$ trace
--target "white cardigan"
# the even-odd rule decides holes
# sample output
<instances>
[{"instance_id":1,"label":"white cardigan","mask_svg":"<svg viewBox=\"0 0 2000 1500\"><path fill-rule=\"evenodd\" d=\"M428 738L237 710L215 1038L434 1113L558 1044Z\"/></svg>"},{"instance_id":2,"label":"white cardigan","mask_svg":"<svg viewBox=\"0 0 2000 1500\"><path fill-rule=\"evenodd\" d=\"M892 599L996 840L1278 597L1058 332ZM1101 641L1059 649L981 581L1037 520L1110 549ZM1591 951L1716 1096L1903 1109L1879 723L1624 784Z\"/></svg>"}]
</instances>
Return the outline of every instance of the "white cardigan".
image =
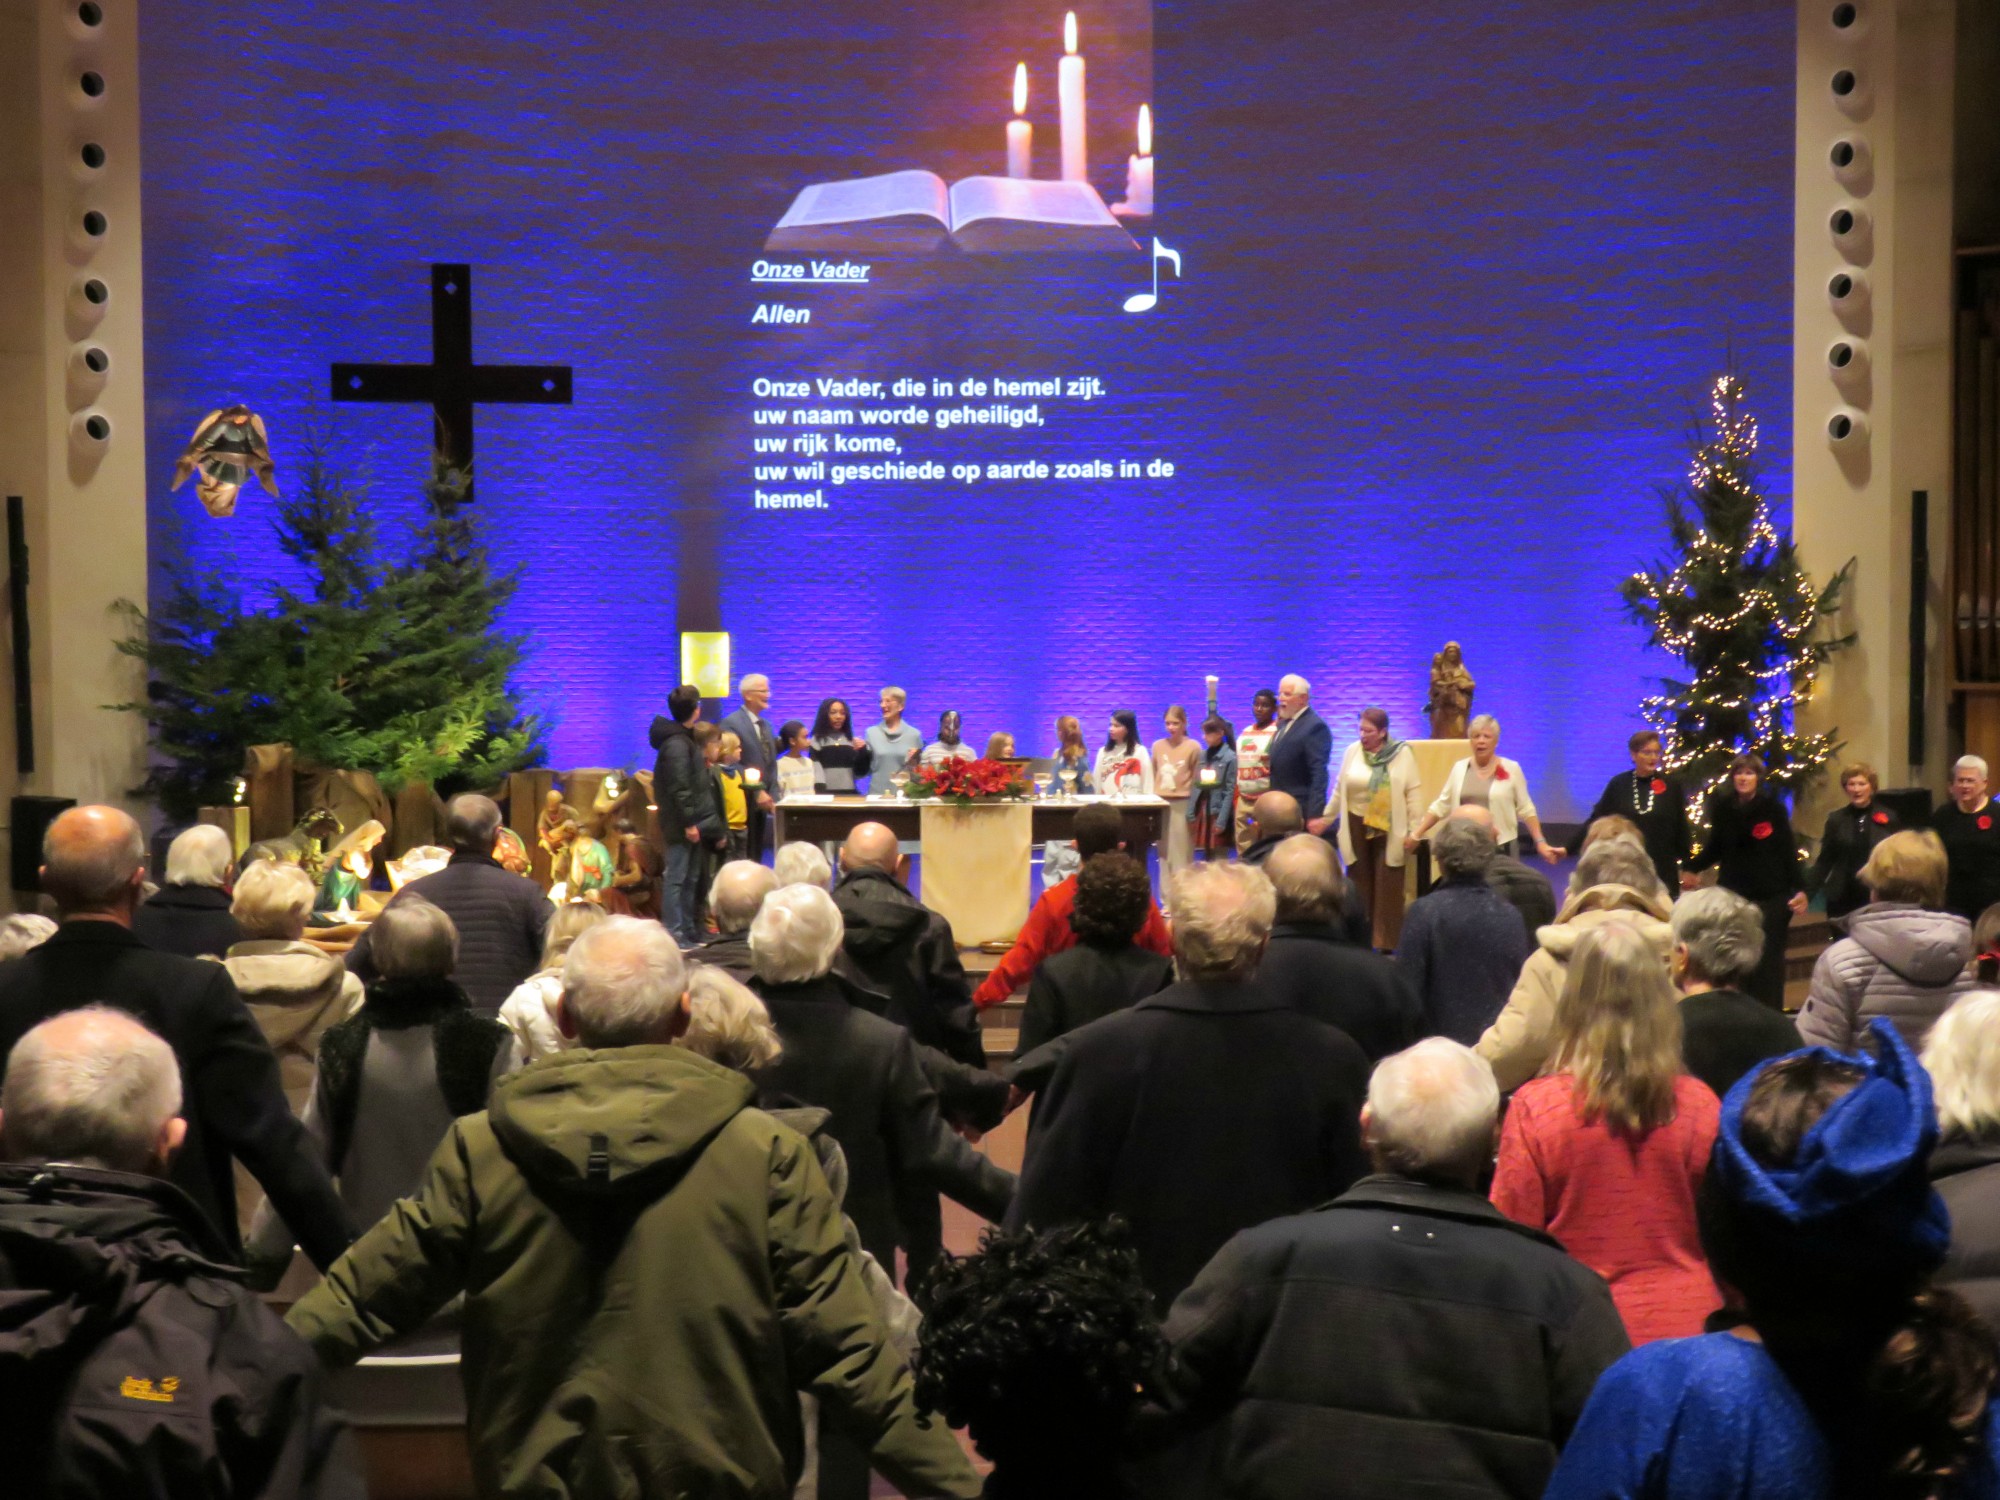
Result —
<instances>
[{"instance_id":1,"label":"white cardigan","mask_svg":"<svg viewBox=\"0 0 2000 1500\"><path fill-rule=\"evenodd\" d=\"M1517 838L1522 820L1539 816L1519 763L1506 757L1496 757L1496 766L1505 770L1507 779L1490 781L1488 806L1492 817L1496 841L1504 846ZM1471 765L1471 756L1455 763L1440 794L1429 809L1429 815L1439 820L1447 819L1458 806L1464 781Z\"/></svg>"},{"instance_id":2,"label":"white cardigan","mask_svg":"<svg viewBox=\"0 0 2000 1500\"><path fill-rule=\"evenodd\" d=\"M1404 841L1422 817L1420 775L1414 752L1405 744L1388 765L1391 800L1391 823L1384 860L1391 867L1401 867L1405 861ZM1358 741L1351 743L1342 759L1324 815L1335 820L1341 859L1351 865L1356 857L1347 816L1346 787L1350 774L1358 774L1357 768L1365 769L1363 749Z\"/></svg>"}]
</instances>

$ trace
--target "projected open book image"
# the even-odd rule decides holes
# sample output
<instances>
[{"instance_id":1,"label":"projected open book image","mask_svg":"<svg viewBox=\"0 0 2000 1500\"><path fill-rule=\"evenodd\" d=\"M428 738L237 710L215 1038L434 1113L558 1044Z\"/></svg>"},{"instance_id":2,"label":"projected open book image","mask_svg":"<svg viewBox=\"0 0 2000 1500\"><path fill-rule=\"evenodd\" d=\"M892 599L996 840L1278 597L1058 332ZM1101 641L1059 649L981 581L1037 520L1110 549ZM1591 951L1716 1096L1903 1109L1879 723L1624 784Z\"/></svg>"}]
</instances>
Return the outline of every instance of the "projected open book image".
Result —
<instances>
[{"instance_id":1,"label":"projected open book image","mask_svg":"<svg viewBox=\"0 0 2000 1500\"><path fill-rule=\"evenodd\" d=\"M764 243L766 253L927 254L953 247L974 254L1040 253L1115 253L1137 251L1138 245L1089 182L974 176L950 185L930 171L910 170L846 181L814 184L802 190Z\"/></svg>"}]
</instances>

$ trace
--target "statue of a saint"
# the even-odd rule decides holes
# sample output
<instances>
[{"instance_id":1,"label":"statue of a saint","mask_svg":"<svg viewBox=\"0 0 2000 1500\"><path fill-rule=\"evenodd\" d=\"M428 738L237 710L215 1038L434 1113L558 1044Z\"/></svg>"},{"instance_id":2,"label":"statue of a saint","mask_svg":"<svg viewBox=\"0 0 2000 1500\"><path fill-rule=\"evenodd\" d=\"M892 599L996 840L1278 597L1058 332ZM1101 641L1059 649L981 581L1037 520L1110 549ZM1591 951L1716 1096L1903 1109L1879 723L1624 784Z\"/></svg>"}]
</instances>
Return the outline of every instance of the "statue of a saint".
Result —
<instances>
[{"instance_id":1,"label":"statue of a saint","mask_svg":"<svg viewBox=\"0 0 2000 1500\"><path fill-rule=\"evenodd\" d=\"M1430 682L1430 696L1425 708L1430 717L1431 737L1435 739L1466 739L1475 683L1464 663L1458 642L1448 642L1433 659Z\"/></svg>"}]
</instances>

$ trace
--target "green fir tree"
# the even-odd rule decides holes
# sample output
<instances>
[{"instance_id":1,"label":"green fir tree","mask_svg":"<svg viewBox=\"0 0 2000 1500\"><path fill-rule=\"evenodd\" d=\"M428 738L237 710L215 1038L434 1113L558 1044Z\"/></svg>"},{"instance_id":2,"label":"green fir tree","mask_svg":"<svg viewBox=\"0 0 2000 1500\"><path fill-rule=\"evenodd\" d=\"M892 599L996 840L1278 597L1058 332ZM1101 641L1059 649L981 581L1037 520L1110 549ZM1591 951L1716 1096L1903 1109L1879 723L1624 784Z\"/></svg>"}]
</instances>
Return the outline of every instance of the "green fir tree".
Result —
<instances>
[{"instance_id":1,"label":"green fir tree","mask_svg":"<svg viewBox=\"0 0 2000 1500\"><path fill-rule=\"evenodd\" d=\"M1756 482L1757 429L1737 377L1724 374L1710 388L1712 435L1696 444L1686 488L1665 495L1673 554L1627 580L1621 591L1631 615L1648 630L1649 643L1684 663L1685 677L1662 677L1659 692L1644 699L1641 715L1662 734L1666 770L1681 776L1697 796L1724 783L1733 757L1749 750L1765 761L1769 784L1795 794L1822 773L1838 746L1831 733L1799 734L1794 709L1809 697L1823 662L1853 637L1830 637L1826 628L1852 563L1817 588L1801 568L1794 544L1777 532Z\"/></svg>"}]
</instances>

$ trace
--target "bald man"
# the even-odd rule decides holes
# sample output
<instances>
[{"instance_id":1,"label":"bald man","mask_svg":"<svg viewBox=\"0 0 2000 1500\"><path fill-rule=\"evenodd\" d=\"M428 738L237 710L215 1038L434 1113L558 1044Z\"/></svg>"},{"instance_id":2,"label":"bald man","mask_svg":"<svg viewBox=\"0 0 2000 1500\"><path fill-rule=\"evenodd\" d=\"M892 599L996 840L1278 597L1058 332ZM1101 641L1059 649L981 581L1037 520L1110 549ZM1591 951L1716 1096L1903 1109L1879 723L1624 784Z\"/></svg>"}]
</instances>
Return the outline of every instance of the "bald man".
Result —
<instances>
[{"instance_id":1,"label":"bald man","mask_svg":"<svg viewBox=\"0 0 2000 1500\"><path fill-rule=\"evenodd\" d=\"M908 866L892 830L872 821L855 826L840 852L841 875L832 895L845 923L844 949L869 987L889 998L884 1014L906 1027L918 1043L932 1047L970 1067L984 1067L985 1057L970 990L948 920L919 903L904 884Z\"/></svg>"},{"instance_id":2,"label":"bald man","mask_svg":"<svg viewBox=\"0 0 2000 1500\"><path fill-rule=\"evenodd\" d=\"M1257 797L1251 806L1248 819L1254 838L1240 855L1244 862L1261 866L1279 842L1305 830L1305 818L1299 801L1288 792L1268 791Z\"/></svg>"},{"instance_id":3,"label":"bald man","mask_svg":"<svg viewBox=\"0 0 2000 1500\"><path fill-rule=\"evenodd\" d=\"M222 965L153 951L130 930L145 877L143 836L136 822L116 807L88 806L67 810L52 823L44 840L42 885L57 905L61 922L57 932L33 951L0 965L0 1058L41 1021L90 1004L110 1006L141 1018L166 1041L179 1061L185 1095L186 1142L173 1165L172 1179L208 1218L231 1257L241 1256L232 1164L241 1160L315 1264L325 1269L354 1237L346 1211L283 1091L277 1061Z\"/></svg>"},{"instance_id":4,"label":"bald man","mask_svg":"<svg viewBox=\"0 0 2000 1500\"><path fill-rule=\"evenodd\" d=\"M359 1474L338 1423L320 1406L321 1374L311 1352L239 1278L218 1269L229 1253L196 1205L165 1180L186 1135L179 1065L169 1045L123 1011L86 1006L41 1022L13 1047L0 1097L0 1279L10 1299L35 1303L34 1339L24 1338L11 1318L0 1336L0 1406L7 1413L7 1493L38 1496L363 1495ZM59 1261L47 1253L52 1239L63 1246Z\"/></svg>"}]
</instances>

